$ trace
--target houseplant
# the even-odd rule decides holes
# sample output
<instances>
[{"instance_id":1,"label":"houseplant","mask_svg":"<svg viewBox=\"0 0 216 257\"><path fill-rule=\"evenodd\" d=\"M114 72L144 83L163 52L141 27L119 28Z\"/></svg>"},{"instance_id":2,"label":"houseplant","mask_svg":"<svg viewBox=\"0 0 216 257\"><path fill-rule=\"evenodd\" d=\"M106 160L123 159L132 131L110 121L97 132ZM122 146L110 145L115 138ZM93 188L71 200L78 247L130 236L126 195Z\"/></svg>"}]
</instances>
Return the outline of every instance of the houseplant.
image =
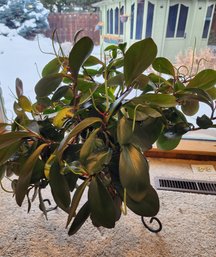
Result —
<instances>
[{"instance_id":1,"label":"houseplant","mask_svg":"<svg viewBox=\"0 0 216 257\"><path fill-rule=\"evenodd\" d=\"M157 47L152 39L148 38L135 43L126 50L126 44L111 46L104 50L111 59L102 61L91 55L93 48L93 41L87 37L83 37L75 43L68 57L56 53L56 57L44 67L41 78L35 86L36 102L32 103L24 96L22 83L20 79L16 79L16 90L17 98L14 104L14 110L17 116L11 124L1 124L1 128L5 128L5 132L0 134L0 178L13 174L12 187L17 204L21 206L24 200L28 200L29 211L34 199L38 196L41 210L47 215L47 211L41 190L49 185L56 205L68 214L69 235L76 233L89 216L92 221L93 225L113 228L127 207L138 215L150 217L156 215L159 210L159 201L157 193L150 183L148 162L145 157L145 152L151 148L153 143L157 141L157 146L162 149L170 150L176 147L185 133L195 129L214 127L215 113L215 95L216 71L210 69L202 71L197 74L182 74L165 58L157 57ZM212 112L209 118L205 115L197 118L197 126L188 123L185 115L195 115L199 108L199 101L207 104ZM142 74L151 65L157 73ZM84 192L87 191L87 198L85 204L79 205ZM131 98L127 96L134 90L139 90L140 94ZM169 75L167 80L161 74Z\"/></svg>"}]
</instances>

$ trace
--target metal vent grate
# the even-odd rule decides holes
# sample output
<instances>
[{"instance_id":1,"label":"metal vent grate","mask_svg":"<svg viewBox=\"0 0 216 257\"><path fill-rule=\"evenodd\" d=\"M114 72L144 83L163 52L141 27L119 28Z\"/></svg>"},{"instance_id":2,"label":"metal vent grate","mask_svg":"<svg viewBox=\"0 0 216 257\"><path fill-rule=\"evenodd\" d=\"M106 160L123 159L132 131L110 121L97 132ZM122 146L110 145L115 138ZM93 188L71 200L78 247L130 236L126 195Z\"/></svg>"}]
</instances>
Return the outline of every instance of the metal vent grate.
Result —
<instances>
[{"instance_id":1,"label":"metal vent grate","mask_svg":"<svg viewBox=\"0 0 216 257\"><path fill-rule=\"evenodd\" d=\"M205 194L209 194L216 195L216 181L215 183L211 182L196 180L175 179L169 178L164 178L156 177L155 180L156 188L160 190L176 191L183 192L198 193Z\"/></svg>"}]
</instances>

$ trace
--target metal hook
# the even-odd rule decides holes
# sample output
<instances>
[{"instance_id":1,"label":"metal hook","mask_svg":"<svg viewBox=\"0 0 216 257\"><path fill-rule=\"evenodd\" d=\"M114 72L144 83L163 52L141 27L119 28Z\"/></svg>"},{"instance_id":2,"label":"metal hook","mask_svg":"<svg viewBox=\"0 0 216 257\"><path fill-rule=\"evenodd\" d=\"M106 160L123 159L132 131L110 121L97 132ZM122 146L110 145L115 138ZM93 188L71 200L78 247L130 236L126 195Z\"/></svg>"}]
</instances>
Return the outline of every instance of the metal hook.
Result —
<instances>
[{"instance_id":1,"label":"metal hook","mask_svg":"<svg viewBox=\"0 0 216 257\"><path fill-rule=\"evenodd\" d=\"M160 232L162 229L162 224L160 220L156 217L151 217L150 221L148 222L152 223L154 220L157 221L157 222L159 226L159 228L155 229L151 227L149 227L146 223L144 219L144 216L141 217L142 222L145 227L146 228L151 232L156 233Z\"/></svg>"}]
</instances>

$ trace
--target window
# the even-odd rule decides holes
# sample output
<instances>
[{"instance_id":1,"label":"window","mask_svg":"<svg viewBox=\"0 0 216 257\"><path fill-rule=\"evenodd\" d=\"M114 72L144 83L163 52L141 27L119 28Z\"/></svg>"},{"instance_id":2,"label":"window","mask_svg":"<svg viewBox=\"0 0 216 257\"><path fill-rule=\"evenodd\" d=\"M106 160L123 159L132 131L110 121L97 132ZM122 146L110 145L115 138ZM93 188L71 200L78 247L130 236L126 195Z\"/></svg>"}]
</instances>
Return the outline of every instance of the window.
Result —
<instances>
[{"instance_id":1,"label":"window","mask_svg":"<svg viewBox=\"0 0 216 257\"><path fill-rule=\"evenodd\" d=\"M113 9L111 9L110 12L110 26L109 31L110 29L109 33L112 34L113 34Z\"/></svg>"},{"instance_id":2,"label":"window","mask_svg":"<svg viewBox=\"0 0 216 257\"><path fill-rule=\"evenodd\" d=\"M185 31L189 7L186 6L182 4L181 5L177 4L173 6L170 6L169 11L168 21L167 26L166 37L168 38L179 37L181 38L185 36Z\"/></svg>"},{"instance_id":3,"label":"window","mask_svg":"<svg viewBox=\"0 0 216 257\"><path fill-rule=\"evenodd\" d=\"M135 4L132 4L131 7L131 13L130 28L130 39L133 39L134 27L134 12Z\"/></svg>"},{"instance_id":4,"label":"window","mask_svg":"<svg viewBox=\"0 0 216 257\"><path fill-rule=\"evenodd\" d=\"M213 5L212 5L208 7L205 20L203 31L202 38L207 38L208 36L210 26L212 13L213 9Z\"/></svg>"},{"instance_id":5,"label":"window","mask_svg":"<svg viewBox=\"0 0 216 257\"><path fill-rule=\"evenodd\" d=\"M119 32L119 9L120 8L116 7L115 12L115 34L118 34Z\"/></svg>"},{"instance_id":6,"label":"window","mask_svg":"<svg viewBox=\"0 0 216 257\"><path fill-rule=\"evenodd\" d=\"M153 4L150 2L148 2L148 7L147 18L146 29L146 33L145 37L148 38L146 37L151 37L152 35L153 18L154 14L154 4Z\"/></svg>"},{"instance_id":7,"label":"window","mask_svg":"<svg viewBox=\"0 0 216 257\"><path fill-rule=\"evenodd\" d=\"M142 38L143 22L144 6L144 0L142 0L138 2L137 7L137 13L136 28L136 39L140 39Z\"/></svg>"},{"instance_id":8,"label":"window","mask_svg":"<svg viewBox=\"0 0 216 257\"><path fill-rule=\"evenodd\" d=\"M109 33L109 29L110 19L110 12L111 11L107 10L107 33Z\"/></svg>"},{"instance_id":9,"label":"window","mask_svg":"<svg viewBox=\"0 0 216 257\"><path fill-rule=\"evenodd\" d=\"M123 24L124 23L120 22L120 34L123 35ZM120 10L120 15L123 15L124 13L124 6L122 6Z\"/></svg>"}]
</instances>

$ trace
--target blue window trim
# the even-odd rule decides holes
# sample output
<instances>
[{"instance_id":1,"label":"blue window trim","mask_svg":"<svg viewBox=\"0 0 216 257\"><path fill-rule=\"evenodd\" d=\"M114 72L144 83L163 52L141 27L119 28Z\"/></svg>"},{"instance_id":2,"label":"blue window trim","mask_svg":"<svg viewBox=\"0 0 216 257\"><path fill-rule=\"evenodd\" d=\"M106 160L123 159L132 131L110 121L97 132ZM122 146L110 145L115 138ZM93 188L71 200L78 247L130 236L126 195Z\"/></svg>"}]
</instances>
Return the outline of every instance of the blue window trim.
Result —
<instances>
[{"instance_id":1,"label":"blue window trim","mask_svg":"<svg viewBox=\"0 0 216 257\"><path fill-rule=\"evenodd\" d=\"M112 34L113 34L113 10L111 7L110 12L110 29L109 33Z\"/></svg>"},{"instance_id":2,"label":"blue window trim","mask_svg":"<svg viewBox=\"0 0 216 257\"><path fill-rule=\"evenodd\" d=\"M147 18L146 27L146 32L145 37L147 38L152 36L153 21L154 15L154 9L155 5L150 2L148 2Z\"/></svg>"},{"instance_id":3,"label":"blue window trim","mask_svg":"<svg viewBox=\"0 0 216 257\"><path fill-rule=\"evenodd\" d=\"M136 27L136 36L135 38L139 40L140 39L142 38L143 24L144 6L145 2L145 1L140 1L142 2L138 2L137 7L137 12Z\"/></svg>"},{"instance_id":4,"label":"blue window trim","mask_svg":"<svg viewBox=\"0 0 216 257\"><path fill-rule=\"evenodd\" d=\"M209 6L208 6L206 14L206 18L205 19L203 31L202 36L202 38L207 38L209 33L210 26L212 14L214 5L213 4Z\"/></svg>"},{"instance_id":5,"label":"blue window trim","mask_svg":"<svg viewBox=\"0 0 216 257\"><path fill-rule=\"evenodd\" d=\"M133 39L134 27L134 16L135 4L132 4L131 7L131 13L130 28L130 39Z\"/></svg>"},{"instance_id":6,"label":"blue window trim","mask_svg":"<svg viewBox=\"0 0 216 257\"><path fill-rule=\"evenodd\" d=\"M169 11L167 27L166 36L168 38L173 38L175 35L175 31L177 19L179 4L175 4L175 5L169 7Z\"/></svg>"},{"instance_id":7,"label":"blue window trim","mask_svg":"<svg viewBox=\"0 0 216 257\"><path fill-rule=\"evenodd\" d=\"M110 17L110 12L108 8L107 13L107 33L109 33Z\"/></svg>"},{"instance_id":8,"label":"blue window trim","mask_svg":"<svg viewBox=\"0 0 216 257\"><path fill-rule=\"evenodd\" d=\"M178 24L177 28L176 37L185 37L185 31L187 20L189 7L186 6L182 4L180 6L180 11L179 15Z\"/></svg>"},{"instance_id":9,"label":"blue window trim","mask_svg":"<svg viewBox=\"0 0 216 257\"><path fill-rule=\"evenodd\" d=\"M117 6L115 9L115 34L118 34L119 32L119 9Z\"/></svg>"}]
</instances>

